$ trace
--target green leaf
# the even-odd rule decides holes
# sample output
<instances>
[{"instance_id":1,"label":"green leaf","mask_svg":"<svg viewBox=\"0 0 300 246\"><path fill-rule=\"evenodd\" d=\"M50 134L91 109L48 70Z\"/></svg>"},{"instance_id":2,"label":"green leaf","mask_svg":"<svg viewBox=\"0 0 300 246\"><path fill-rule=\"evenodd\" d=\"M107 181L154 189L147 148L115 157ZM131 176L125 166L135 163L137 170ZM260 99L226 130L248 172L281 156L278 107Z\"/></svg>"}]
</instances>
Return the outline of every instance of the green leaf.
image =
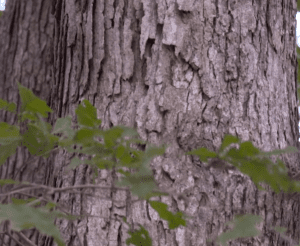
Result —
<instances>
[{"instance_id":1,"label":"green leaf","mask_svg":"<svg viewBox=\"0 0 300 246\"><path fill-rule=\"evenodd\" d=\"M146 145L147 143L147 142L140 139L134 138L130 139L125 141L128 143L133 143L142 145ZM123 134L124 136L124 131Z\"/></svg>"},{"instance_id":2,"label":"green leaf","mask_svg":"<svg viewBox=\"0 0 300 246\"><path fill-rule=\"evenodd\" d=\"M0 179L0 186L2 186L8 184L19 184L19 182L11 179Z\"/></svg>"},{"instance_id":3,"label":"green leaf","mask_svg":"<svg viewBox=\"0 0 300 246\"><path fill-rule=\"evenodd\" d=\"M104 132L98 129L80 128L75 134L74 140L76 143L80 143L84 145L87 144L91 143L89 142L94 142L94 137L99 136L101 136L103 133Z\"/></svg>"},{"instance_id":4,"label":"green leaf","mask_svg":"<svg viewBox=\"0 0 300 246\"><path fill-rule=\"evenodd\" d=\"M137 173L131 174L121 179L121 181L116 182L116 186L122 187L124 186L128 186L131 188L131 192L136 195L140 198L145 199L147 199L154 189L158 189L154 180L154 179L153 175L144 175L138 172Z\"/></svg>"},{"instance_id":5,"label":"green leaf","mask_svg":"<svg viewBox=\"0 0 300 246\"><path fill-rule=\"evenodd\" d=\"M29 111L25 111L20 114L21 118L21 122L24 122L25 120L29 120L34 122L38 120L37 114Z\"/></svg>"},{"instance_id":6,"label":"green leaf","mask_svg":"<svg viewBox=\"0 0 300 246\"><path fill-rule=\"evenodd\" d=\"M290 146L284 149L281 149L275 150L268 152L260 152L258 156L266 157L269 156L282 154L287 153L296 153L298 151L296 147Z\"/></svg>"},{"instance_id":7,"label":"green leaf","mask_svg":"<svg viewBox=\"0 0 300 246\"><path fill-rule=\"evenodd\" d=\"M0 109L6 108L8 104L8 101L1 99L0 100Z\"/></svg>"},{"instance_id":8,"label":"green leaf","mask_svg":"<svg viewBox=\"0 0 300 246\"><path fill-rule=\"evenodd\" d=\"M17 81L20 97L21 97L21 101L23 110L25 109L26 104L27 104L35 99L35 96L32 91L23 86L18 82Z\"/></svg>"},{"instance_id":9,"label":"green leaf","mask_svg":"<svg viewBox=\"0 0 300 246\"><path fill-rule=\"evenodd\" d=\"M115 152L116 156L116 158L120 159L125 153L125 150L127 153L125 146L121 145L119 145L116 150L116 154Z\"/></svg>"},{"instance_id":10,"label":"green leaf","mask_svg":"<svg viewBox=\"0 0 300 246\"><path fill-rule=\"evenodd\" d=\"M16 231L20 231L24 229L28 229L35 228L39 230L40 232L53 237L56 242L59 246L63 246L64 244L59 232L54 223L53 213L45 213L42 209L38 208L34 208L26 205L20 204L8 204L6 205L0 204L0 222L7 220L10 220L12 229Z\"/></svg>"},{"instance_id":11,"label":"green leaf","mask_svg":"<svg viewBox=\"0 0 300 246\"><path fill-rule=\"evenodd\" d=\"M59 138L56 136L50 134L51 126L51 125L45 122L39 120L35 123L31 123L27 124L29 130L25 132L23 136L22 145L26 146L31 154L34 155L49 157L50 152L58 142Z\"/></svg>"},{"instance_id":12,"label":"green leaf","mask_svg":"<svg viewBox=\"0 0 300 246\"><path fill-rule=\"evenodd\" d=\"M151 159L152 159L157 156L163 155L165 153L166 147L167 146L158 147L151 145L149 145L147 149L145 151L145 157Z\"/></svg>"},{"instance_id":13,"label":"green leaf","mask_svg":"<svg viewBox=\"0 0 300 246\"><path fill-rule=\"evenodd\" d=\"M72 120L71 116L66 116L68 117L62 118L57 119L57 120L52 131L52 134L58 134L62 133L64 136L72 140L75 135L75 131L72 129L72 125L71 120Z\"/></svg>"},{"instance_id":14,"label":"green leaf","mask_svg":"<svg viewBox=\"0 0 300 246\"><path fill-rule=\"evenodd\" d=\"M291 182L287 173L287 169L282 161L278 159L276 163L274 163L269 159L265 157L261 159L261 156L245 156L243 151L235 149L231 149L224 158L224 160L230 163L239 169L243 173L249 176L251 179L258 187L260 189L259 183L263 183L267 184L277 193L282 190L286 192L297 188L293 182Z\"/></svg>"},{"instance_id":15,"label":"green leaf","mask_svg":"<svg viewBox=\"0 0 300 246\"><path fill-rule=\"evenodd\" d=\"M0 99L0 109L1 109L14 113L16 113L16 109L17 107L15 103L10 103L4 100Z\"/></svg>"},{"instance_id":16,"label":"green leaf","mask_svg":"<svg viewBox=\"0 0 300 246\"><path fill-rule=\"evenodd\" d=\"M239 216L235 216L234 220L232 222L226 223L234 227L230 231L226 232L219 236L217 242L219 242L223 245L225 245L228 241L233 240L240 238L244 238L253 237L257 236L261 234L261 231L257 229L255 225L261 222L262 218L258 216L250 214L246 214L246 215Z\"/></svg>"},{"instance_id":17,"label":"green leaf","mask_svg":"<svg viewBox=\"0 0 300 246\"><path fill-rule=\"evenodd\" d=\"M141 164L139 172L142 174L153 174L150 168L149 169L149 165L153 158L164 154L167 147L168 146L157 147L153 145L149 144L144 153L144 155L141 155L142 152L137 152L138 156L137 156L140 160L140 164ZM134 152L132 153L137 153L135 152Z\"/></svg>"},{"instance_id":18,"label":"green leaf","mask_svg":"<svg viewBox=\"0 0 300 246\"><path fill-rule=\"evenodd\" d=\"M29 111L33 113L38 113L42 115L42 117L48 117L48 112L53 112L51 108L47 106L46 102L45 101L40 99L34 95L32 91L23 86L19 83L18 84L19 92L21 99L22 104L21 107L21 112L25 111Z\"/></svg>"},{"instance_id":19,"label":"green leaf","mask_svg":"<svg viewBox=\"0 0 300 246\"><path fill-rule=\"evenodd\" d=\"M240 161L244 159L245 159L245 157L241 151L237 149L233 148L231 148L224 157L224 159L229 158L227 157L232 158L228 160L230 161Z\"/></svg>"},{"instance_id":20,"label":"green leaf","mask_svg":"<svg viewBox=\"0 0 300 246\"><path fill-rule=\"evenodd\" d=\"M74 169L78 166L84 162L80 159L76 157L74 157L71 161L69 166L67 167L73 169Z\"/></svg>"},{"instance_id":21,"label":"green leaf","mask_svg":"<svg viewBox=\"0 0 300 246\"><path fill-rule=\"evenodd\" d=\"M63 140L59 142L59 146L63 147L65 149L70 153L82 153L82 150L80 148L83 146L76 144L74 144L74 142L70 140ZM75 148L76 145L76 150Z\"/></svg>"},{"instance_id":22,"label":"green leaf","mask_svg":"<svg viewBox=\"0 0 300 246\"><path fill-rule=\"evenodd\" d=\"M81 151L80 149L80 153L91 155L97 154L99 157L105 157L112 156L113 152L113 150L112 149L108 149L104 147L104 145L96 141L91 141L90 144L86 145L86 147L83 147Z\"/></svg>"},{"instance_id":23,"label":"green leaf","mask_svg":"<svg viewBox=\"0 0 300 246\"><path fill-rule=\"evenodd\" d=\"M274 229L276 232L281 233L281 234L286 232L287 230L287 228L276 226L275 225Z\"/></svg>"},{"instance_id":24,"label":"green leaf","mask_svg":"<svg viewBox=\"0 0 300 246\"><path fill-rule=\"evenodd\" d=\"M296 45L297 57L297 59L300 59L300 49L298 45Z\"/></svg>"},{"instance_id":25,"label":"green leaf","mask_svg":"<svg viewBox=\"0 0 300 246\"><path fill-rule=\"evenodd\" d=\"M208 159L217 157L217 154L216 153L205 148L198 148L200 149L196 149L186 153L186 154L191 155L197 155L199 157L200 161L205 162L205 164L208 160Z\"/></svg>"},{"instance_id":26,"label":"green leaf","mask_svg":"<svg viewBox=\"0 0 300 246\"><path fill-rule=\"evenodd\" d=\"M66 150L70 153L78 152L78 150L75 150L72 148L75 144L73 140L71 139L62 139L64 140L59 140L58 145L63 148L66 149L68 149Z\"/></svg>"},{"instance_id":27,"label":"green leaf","mask_svg":"<svg viewBox=\"0 0 300 246\"><path fill-rule=\"evenodd\" d=\"M132 174L128 171L125 171L121 169L119 169L116 171L122 174L127 177L131 175Z\"/></svg>"},{"instance_id":28,"label":"green leaf","mask_svg":"<svg viewBox=\"0 0 300 246\"><path fill-rule=\"evenodd\" d=\"M38 98L35 98L35 99L31 101L27 104L25 109L32 112L36 113L40 113L44 118L48 117L48 112L53 112L53 110L49 107L47 105L45 101Z\"/></svg>"},{"instance_id":29,"label":"green leaf","mask_svg":"<svg viewBox=\"0 0 300 246\"><path fill-rule=\"evenodd\" d=\"M246 157L249 156L254 156L260 153L259 149L258 149L255 147L253 145L251 141L248 141L241 143L240 146L239 150L238 150L240 154L240 156Z\"/></svg>"},{"instance_id":30,"label":"green leaf","mask_svg":"<svg viewBox=\"0 0 300 246\"><path fill-rule=\"evenodd\" d=\"M33 124L35 125L39 128L44 135L46 135L50 134L52 128L51 124L48 124L50 123L44 121L40 116L38 113L39 120Z\"/></svg>"},{"instance_id":31,"label":"green leaf","mask_svg":"<svg viewBox=\"0 0 300 246\"><path fill-rule=\"evenodd\" d=\"M297 72L297 84L298 86L296 87L299 87L300 79L300 71L299 73L300 69L300 61L299 63L300 59L297 59L298 63ZM297 45L297 57L299 53L298 52L298 48L299 48Z\"/></svg>"},{"instance_id":32,"label":"green leaf","mask_svg":"<svg viewBox=\"0 0 300 246\"><path fill-rule=\"evenodd\" d=\"M130 150L126 150L126 152L124 152L124 154L120 157L116 157L120 159L121 163L121 165L127 167L132 167L133 169L133 166L131 164L135 163L135 158L131 156L130 152L128 151Z\"/></svg>"},{"instance_id":33,"label":"green leaf","mask_svg":"<svg viewBox=\"0 0 300 246\"><path fill-rule=\"evenodd\" d=\"M183 217L183 213L181 212L177 212L174 216L174 214L167 210L168 206L167 204L157 201L148 201L152 208L157 211L160 217L165 220L168 221L169 229L174 229L180 226L180 225L185 226L186 226L186 221L181 217Z\"/></svg>"},{"instance_id":34,"label":"green leaf","mask_svg":"<svg viewBox=\"0 0 300 246\"><path fill-rule=\"evenodd\" d=\"M152 240L149 236L149 234L148 232L143 226L139 225L140 226L140 230L136 230L132 232L130 231L128 231L128 233L131 237L125 240L127 245L132 244L138 246L152 246Z\"/></svg>"},{"instance_id":35,"label":"green leaf","mask_svg":"<svg viewBox=\"0 0 300 246\"><path fill-rule=\"evenodd\" d=\"M106 147L108 148L112 148L117 144L116 141L121 138L124 131L123 128L116 126L114 127L113 127L104 132L104 142Z\"/></svg>"},{"instance_id":36,"label":"green leaf","mask_svg":"<svg viewBox=\"0 0 300 246\"><path fill-rule=\"evenodd\" d=\"M13 204L20 205L29 203L37 200L36 198L20 199L19 199L12 197L11 199Z\"/></svg>"},{"instance_id":37,"label":"green leaf","mask_svg":"<svg viewBox=\"0 0 300 246\"><path fill-rule=\"evenodd\" d=\"M56 203L52 202L48 202L45 207L45 208L49 210L54 208L58 205Z\"/></svg>"},{"instance_id":38,"label":"green leaf","mask_svg":"<svg viewBox=\"0 0 300 246\"><path fill-rule=\"evenodd\" d=\"M131 192L139 197L143 199L147 199L153 196L153 190L158 188L155 183L152 170L149 168L149 164L150 160L154 157L163 153L165 148L159 148L151 146L150 145L143 155L140 155L140 162L139 160L140 165L137 172L133 174L131 174L128 172L123 172L123 173L126 176L116 183L117 186L128 186L131 188ZM122 172L119 169L119 172Z\"/></svg>"},{"instance_id":39,"label":"green leaf","mask_svg":"<svg viewBox=\"0 0 300 246\"><path fill-rule=\"evenodd\" d=\"M16 153L16 150L19 145L19 141L15 141L11 143L6 145L1 145L0 148L0 166L6 162L7 158Z\"/></svg>"},{"instance_id":40,"label":"green leaf","mask_svg":"<svg viewBox=\"0 0 300 246\"><path fill-rule=\"evenodd\" d=\"M227 147L232 144L235 143L239 143L239 139L235 136L231 135L225 135L223 141L219 150L219 153L223 152L226 148Z\"/></svg>"},{"instance_id":41,"label":"green leaf","mask_svg":"<svg viewBox=\"0 0 300 246\"><path fill-rule=\"evenodd\" d=\"M300 0L297 0L297 11L300 11Z\"/></svg>"},{"instance_id":42,"label":"green leaf","mask_svg":"<svg viewBox=\"0 0 300 246\"><path fill-rule=\"evenodd\" d=\"M2 145L6 145L10 144L14 142L18 142L22 140L22 138L20 135L20 128L16 126L10 125L4 122L0 122L0 144Z\"/></svg>"},{"instance_id":43,"label":"green leaf","mask_svg":"<svg viewBox=\"0 0 300 246\"><path fill-rule=\"evenodd\" d=\"M134 129L121 125L117 126L123 130L122 135L122 137L128 136L129 137L137 137L139 135L138 132ZM141 141L144 142L142 140L138 140L140 143Z\"/></svg>"},{"instance_id":44,"label":"green leaf","mask_svg":"<svg viewBox=\"0 0 300 246\"><path fill-rule=\"evenodd\" d=\"M122 146L124 145L119 145L116 149L115 153L115 157L121 161L118 164L118 166L126 167L131 168L137 168L141 166L142 156L144 156L144 160L145 162L147 157L143 151L135 150L128 147Z\"/></svg>"},{"instance_id":45,"label":"green leaf","mask_svg":"<svg viewBox=\"0 0 300 246\"><path fill-rule=\"evenodd\" d=\"M115 164L115 162L108 160L102 159L102 158L98 156L94 156L92 160L95 165L100 169L112 169L112 168Z\"/></svg>"},{"instance_id":46,"label":"green leaf","mask_svg":"<svg viewBox=\"0 0 300 246\"><path fill-rule=\"evenodd\" d=\"M78 105L77 109L75 111L77 116L77 120L79 125L87 127L98 128L101 124L101 120L97 119L97 113L96 109L88 100L84 99L82 104ZM85 106L85 107L83 106L84 104Z\"/></svg>"},{"instance_id":47,"label":"green leaf","mask_svg":"<svg viewBox=\"0 0 300 246\"><path fill-rule=\"evenodd\" d=\"M133 161L136 162L141 162L142 160L142 158L145 154L145 152L139 150L131 149L133 148L129 149L129 151L133 157L132 158Z\"/></svg>"}]
</instances>

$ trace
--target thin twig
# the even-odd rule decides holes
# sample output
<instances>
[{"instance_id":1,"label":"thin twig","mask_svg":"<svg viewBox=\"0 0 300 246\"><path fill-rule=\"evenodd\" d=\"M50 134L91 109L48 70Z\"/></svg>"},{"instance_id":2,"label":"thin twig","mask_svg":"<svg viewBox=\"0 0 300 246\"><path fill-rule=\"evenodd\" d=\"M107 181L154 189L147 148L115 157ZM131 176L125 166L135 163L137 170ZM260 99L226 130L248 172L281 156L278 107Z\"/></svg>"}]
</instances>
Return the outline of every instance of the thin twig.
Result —
<instances>
[{"instance_id":1,"label":"thin twig","mask_svg":"<svg viewBox=\"0 0 300 246\"><path fill-rule=\"evenodd\" d=\"M14 232L31 246L38 246L35 244L25 236L22 232L14 231Z\"/></svg>"},{"instance_id":2,"label":"thin twig","mask_svg":"<svg viewBox=\"0 0 300 246\"><path fill-rule=\"evenodd\" d=\"M88 196L92 196L94 198L100 198L98 199L109 201L121 202L124 200L117 200L110 198L106 197L98 196L92 194L88 194L84 192L72 191L67 193L73 194L84 195ZM44 198L46 197L38 197L32 194L19 192L16 194L21 194L21 195L33 197L37 199L41 199L47 202L52 202L57 203L51 199L52 200L48 199ZM130 201L133 203L140 201L145 201L141 199L137 199L137 200ZM56 204L59 205L59 203Z\"/></svg>"},{"instance_id":3,"label":"thin twig","mask_svg":"<svg viewBox=\"0 0 300 246\"><path fill-rule=\"evenodd\" d=\"M6 234L7 235L17 243L17 245L23 246L27 246L23 244L19 241L13 236L8 232L4 232L0 234Z\"/></svg>"},{"instance_id":4,"label":"thin twig","mask_svg":"<svg viewBox=\"0 0 300 246\"><path fill-rule=\"evenodd\" d=\"M33 184L29 184L33 186L29 187L26 187L18 189L2 194L0 194L0 196L8 196L17 193L23 192L28 190L37 189L44 189L49 190L48 193L48 194L52 194L56 192L60 192L65 191L72 189L92 188L106 189L110 189L113 187L109 186L93 185L81 185L69 187L65 187L59 188L50 187L43 185ZM123 190L128 190L128 188L118 187L116 187L116 189Z\"/></svg>"}]
</instances>

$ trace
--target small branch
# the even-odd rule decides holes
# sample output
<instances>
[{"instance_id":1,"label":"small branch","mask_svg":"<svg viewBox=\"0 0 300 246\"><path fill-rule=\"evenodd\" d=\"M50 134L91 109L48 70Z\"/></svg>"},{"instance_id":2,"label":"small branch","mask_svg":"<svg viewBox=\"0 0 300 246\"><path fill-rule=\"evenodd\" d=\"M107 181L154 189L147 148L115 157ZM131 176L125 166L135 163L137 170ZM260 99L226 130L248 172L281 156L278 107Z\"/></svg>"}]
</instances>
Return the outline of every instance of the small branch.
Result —
<instances>
[{"instance_id":1,"label":"small branch","mask_svg":"<svg viewBox=\"0 0 300 246\"><path fill-rule=\"evenodd\" d=\"M25 241L26 241L27 244L31 246L38 246L35 244L25 236L22 232L14 231L17 235Z\"/></svg>"},{"instance_id":2,"label":"small branch","mask_svg":"<svg viewBox=\"0 0 300 246\"><path fill-rule=\"evenodd\" d=\"M13 236L8 232L4 232L0 234L6 234L7 235L13 240L17 243L17 245L23 246L27 246L25 245L20 242Z\"/></svg>"},{"instance_id":3,"label":"small branch","mask_svg":"<svg viewBox=\"0 0 300 246\"><path fill-rule=\"evenodd\" d=\"M45 186L46 185L30 184L32 185L31 187L27 187L16 189L12 191L2 194L0 194L0 196L8 196L16 193L20 193L28 190L39 189L44 189L48 190L48 194L52 194L56 192L60 192L69 190L74 189L79 189L86 188L84 189L91 188L106 189L110 189L113 187L109 186L91 185L81 185L69 187L57 188ZM128 190L128 188L116 187L115 187L116 189L123 190Z\"/></svg>"}]
</instances>

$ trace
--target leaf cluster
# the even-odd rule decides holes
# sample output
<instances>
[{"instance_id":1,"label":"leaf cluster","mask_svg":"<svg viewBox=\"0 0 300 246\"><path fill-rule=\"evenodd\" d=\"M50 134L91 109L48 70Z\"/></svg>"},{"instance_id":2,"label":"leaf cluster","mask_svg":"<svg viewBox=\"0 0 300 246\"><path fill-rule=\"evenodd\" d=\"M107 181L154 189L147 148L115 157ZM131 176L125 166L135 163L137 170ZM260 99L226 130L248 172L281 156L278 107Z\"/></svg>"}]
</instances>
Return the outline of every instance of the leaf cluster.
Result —
<instances>
[{"instance_id":1,"label":"leaf cluster","mask_svg":"<svg viewBox=\"0 0 300 246\"><path fill-rule=\"evenodd\" d=\"M127 187L132 193L142 199L146 199L162 218L169 222L170 230L184 224L181 212L174 214L167 210L168 205L160 202L150 201L149 198L168 194L159 190L155 182L149 163L154 157L164 154L166 148L149 145L144 152L130 146L134 144L145 144L145 142L139 139L136 130L123 126L116 126L105 131L100 129L101 121L97 117L96 108L88 100L84 100L75 111L77 118L77 124L73 130L71 117L59 118L53 127L42 119L52 112L45 102L37 97L28 89L18 83L18 87L21 100L21 112L18 118L19 125L15 126L4 122L0 122L0 165L4 164L8 157L15 154L18 146L24 146L29 150L30 154L47 158L56 147L65 149L70 153L82 154L93 158L80 159L74 156L68 168L74 169L81 164L91 165L95 171L94 176L98 174L98 169L113 169L122 174L123 178L115 184L115 188ZM36 228L41 232L53 237L58 245L64 245L58 230L54 224L54 218L60 217L69 218L67 214L53 210L58 205L53 202L47 203L53 205L50 211L47 207L48 205L37 208L32 207L38 199L32 199L31 203L21 199L18 204L0 204L0 222L9 220L12 225L12 229L19 232L25 229ZM10 184L30 186L25 189L33 189L37 187L45 189L49 187L43 187L33 184L6 179L0 181L1 186ZM0 98L0 109L16 113L16 103L8 103ZM20 125L26 122L27 130L21 135ZM138 239L138 235L131 231L133 243ZM17 189L4 195L10 195L18 193ZM129 168L133 172L123 171L124 167ZM51 188L53 194L60 189ZM81 188L90 188L90 184ZM104 187L92 186L99 188L108 188ZM75 149L75 145L81 147Z\"/></svg>"},{"instance_id":2,"label":"leaf cluster","mask_svg":"<svg viewBox=\"0 0 300 246\"><path fill-rule=\"evenodd\" d=\"M287 193L300 192L300 182L292 179L288 176L288 171L285 165L279 158L274 162L270 159L268 157L285 153L293 153L297 152L297 148L293 147L288 147L285 149L266 152L261 151L257 148L249 141L242 142L237 137L230 135L225 135L221 146L217 152L211 151L205 148L200 148L189 152L186 154L197 155L202 162L208 163L210 159L215 159L219 160L219 165L214 165L211 167L222 169L229 169L228 164L233 166L242 173L248 175L257 187L261 190L266 190L260 186L261 183L267 184L271 189L277 193L282 191ZM261 217L249 214L244 214L246 215L235 216L233 221L229 223L232 228L229 232L224 233L218 237L217 242L224 244L229 241L234 239L258 236L262 232L257 229L255 225L261 222ZM280 231L282 237L286 237L281 232Z\"/></svg>"},{"instance_id":3,"label":"leaf cluster","mask_svg":"<svg viewBox=\"0 0 300 246\"><path fill-rule=\"evenodd\" d=\"M17 181L10 179L0 180L0 186L15 184L20 187L0 196L11 196L25 190L40 188L45 190L48 195L57 192L64 192L77 188L94 188L105 189L109 188L122 189L127 189L140 199L146 200L162 219L168 221L169 229L174 229L180 226L186 226L185 215L181 212L173 213L168 210L168 205L159 201L149 200L153 197L170 195L170 193L158 188L149 164L154 157L164 154L166 146L158 147L150 145L143 151L130 147L134 144L147 144L139 139L136 130L123 126L116 126L106 130L100 130L101 121L97 117L96 109L88 100L84 100L76 109L77 125L72 127L72 117L58 118L53 127L42 119L52 112L45 102L34 95L32 91L17 83L21 100L21 111L18 115L18 125L11 125L0 121L0 165L4 164L8 157L15 154L18 146L25 146L32 155L47 158L54 149L61 148L71 153L81 154L88 157L84 159L75 157L71 161L69 168L73 169L82 163L94 167L94 178L98 173L98 169L112 169L122 174L122 178L110 187L99 186L90 184L74 187L57 188ZM267 184L276 192L300 192L300 183L289 179L284 163L279 158L275 163L270 160L268 156L298 151L292 147L286 149L269 152L262 152L249 141L241 142L236 136L226 135L223 140L220 149L216 152L203 148L196 149L187 153L189 155L197 155L202 162L206 163L210 160L219 160L219 167L224 169L230 165L249 176L256 185L262 190L261 183ZM65 218L71 220L79 218L59 209L60 205L46 199L46 205L41 204L41 198L19 199L12 197L10 204L0 204L0 222L8 220L11 225L11 229L19 233L25 229L36 228L42 233L53 237L57 245L65 245L54 223L55 218ZM260 220L253 215L245 215L235 218L231 224L233 228L230 232L223 233L216 241L223 244L230 240L243 237L251 237L258 234L255 224ZM131 237L126 241L127 245L152 245L152 241L147 230L139 224L140 229L135 231L129 230L128 233ZM16 104L7 102L0 98L0 109L8 111L16 114ZM20 133L20 125L26 123L27 129L24 133ZM122 168L126 168L132 171L126 171ZM81 147L75 149L75 145Z\"/></svg>"}]
</instances>

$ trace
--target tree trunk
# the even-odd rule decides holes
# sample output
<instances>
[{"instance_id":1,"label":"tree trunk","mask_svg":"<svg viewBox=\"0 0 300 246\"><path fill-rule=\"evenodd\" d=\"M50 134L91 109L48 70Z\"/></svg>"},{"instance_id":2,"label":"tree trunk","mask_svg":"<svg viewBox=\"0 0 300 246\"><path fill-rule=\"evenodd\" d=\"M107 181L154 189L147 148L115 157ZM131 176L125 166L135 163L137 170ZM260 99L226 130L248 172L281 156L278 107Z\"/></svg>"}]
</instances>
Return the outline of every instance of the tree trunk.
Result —
<instances>
[{"instance_id":1,"label":"tree trunk","mask_svg":"<svg viewBox=\"0 0 300 246\"><path fill-rule=\"evenodd\" d=\"M207 169L197 158L183 155L187 151L201 147L217 150L225 134L233 134L244 140L251 140L256 146L265 151L293 146L298 147L298 115L296 89L296 71L297 67L295 27L296 2L287 0L276 4L271 1L243 1L131 0L106 1L98 0L53 0L53 9L55 28L53 43L53 73L52 80L44 95L50 92L49 105L54 111L50 119L53 124L57 118L71 114L75 123L75 109L82 98L87 98L96 108L104 130L120 124L137 128L142 139L157 145L168 144L167 152L162 156L155 158L151 163L157 183L162 187L171 187L190 196L190 203L186 204L176 196L158 198L169 205L172 212L180 210L192 216L187 226L169 230L166 222L145 202L133 202L133 196L123 191L106 191L90 190L89 195L65 193L56 196L55 200L62 203L74 214L82 213L92 215L73 224L64 220L56 221L67 245L125 245L128 228L121 218L125 215L137 230L138 222L148 230L154 245L216 245L205 240L219 235L226 229L225 223L231 220L235 214L252 213L262 216L263 222L259 227L264 231L261 237L233 241L231 245L291 245L268 227L279 226L288 228L288 235L299 241L299 206L297 202L282 194L277 195L270 191L258 191L250 179L236 170L226 173L216 169ZM92 183L92 169L83 165L68 173L64 172L71 156L61 151L44 167L45 180L26 178L33 182L42 182L60 187ZM20 79L23 85L36 89L37 85L28 84L35 71L26 68L35 61L30 55L31 63L24 59L27 45L23 41L13 48L1 48L0 59L7 61L0 76L4 89L13 83L4 82L13 75ZM24 21L30 10L24 6L42 6L34 11L49 11L46 0L37 5L33 0L22 4L9 0L3 17L11 20L10 25L1 24L1 28L7 28L5 46L22 37L16 29L19 20L27 29L31 20ZM100 171L97 183L110 185L119 177L113 171ZM13 175L19 159L19 155L3 166L2 178ZM281 156L292 172L298 171L298 154ZM42 51L51 41L50 15L45 21L50 38L34 50ZM32 66L43 75L38 83L48 79L48 66L41 61L39 65L45 66L45 70ZM16 92L8 94L6 89L0 91L0 97L15 102ZM41 36L41 30L34 26L35 37ZM48 241L37 245L52 245Z\"/></svg>"},{"instance_id":2,"label":"tree trunk","mask_svg":"<svg viewBox=\"0 0 300 246\"><path fill-rule=\"evenodd\" d=\"M51 14L51 6L50 1L34 0L19 1L17 0L9 0L6 4L6 9L0 19L0 31L1 35L0 44L0 98L10 102L15 102L20 110L20 100L17 82L30 89L38 96L49 103L52 83L53 46L54 24L54 18ZM35 158L31 156L27 149L23 147L19 147L16 154L8 159L6 163L0 167L0 179L6 179L11 178L16 180L48 185L54 185L50 175L53 171L53 162L50 157L46 162L43 158ZM38 245L43 245L45 240L49 241L49 237L39 236L38 232L34 230L23 232L31 240ZM4 121L10 124L17 124L17 118L15 114L0 110L0 122ZM20 245L7 236L0 235L0 245ZM41 191L37 190L31 194L37 196L41 195ZM9 186L4 189L0 189L1 192L5 192L12 186ZM23 240L14 235L20 242L26 244ZM20 196L17 198L29 198L32 196ZM8 202L1 197L1 202ZM0 227L2 232L3 227Z\"/></svg>"}]
</instances>

